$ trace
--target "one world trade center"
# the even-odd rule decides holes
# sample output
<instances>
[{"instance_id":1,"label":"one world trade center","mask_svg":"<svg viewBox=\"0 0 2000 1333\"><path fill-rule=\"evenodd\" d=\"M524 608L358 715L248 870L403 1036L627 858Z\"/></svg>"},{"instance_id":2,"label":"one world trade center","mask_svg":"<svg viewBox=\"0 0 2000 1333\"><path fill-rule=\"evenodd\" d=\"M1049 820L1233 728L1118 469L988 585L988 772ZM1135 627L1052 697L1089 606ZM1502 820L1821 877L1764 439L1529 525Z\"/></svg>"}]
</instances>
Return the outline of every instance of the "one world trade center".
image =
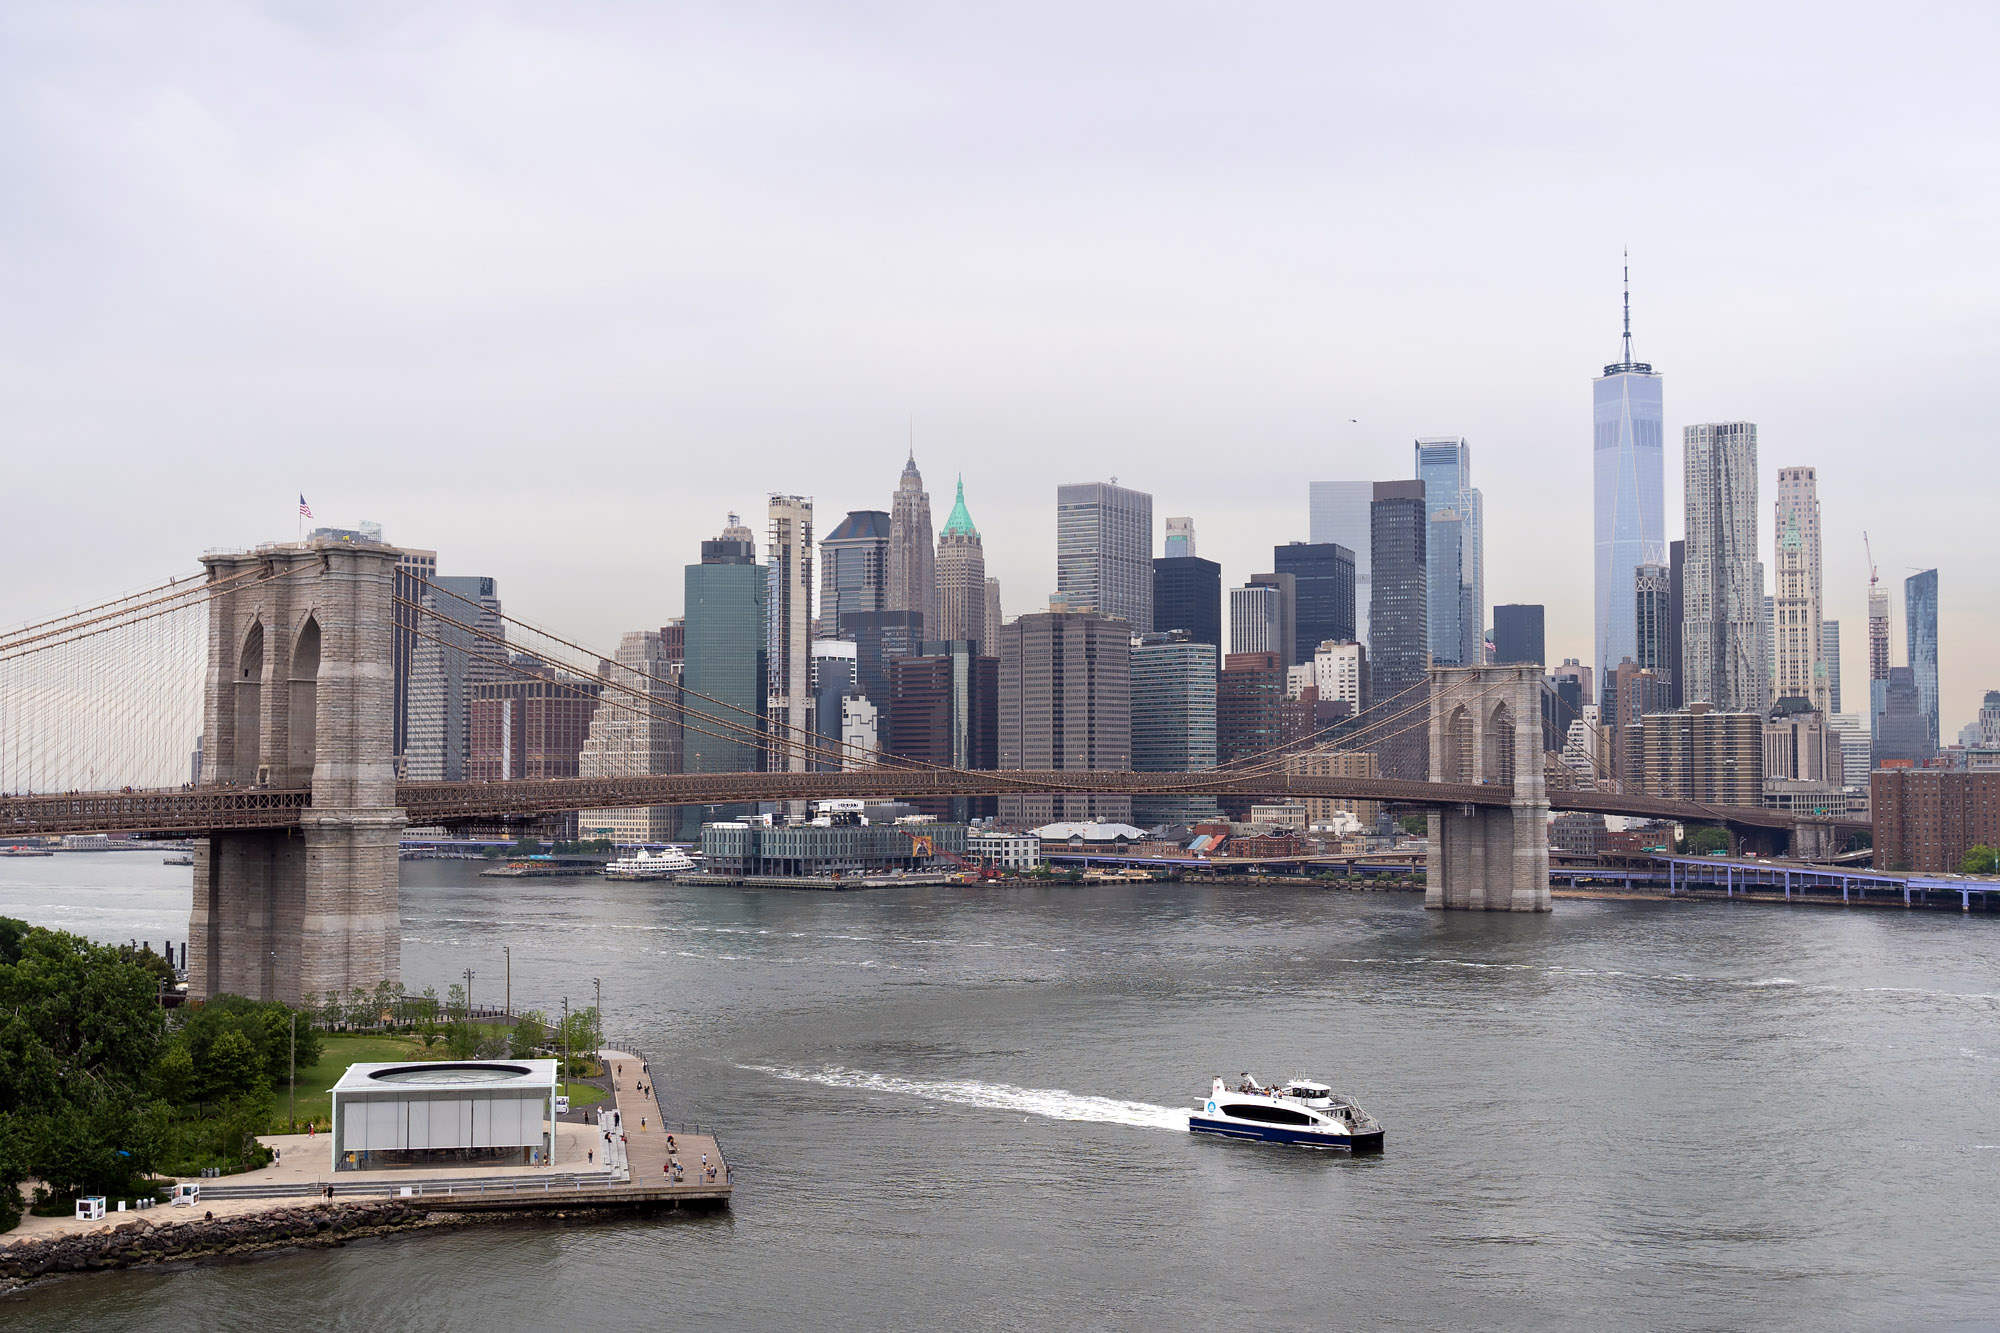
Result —
<instances>
[{"instance_id":1,"label":"one world trade center","mask_svg":"<svg viewBox=\"0 0 2000 1333\"><path fill-rule=\"evenodd\" d=\"M1604 367L1604 374L1593 382L1594 425L1595 650L1597 691L1607 688L1611 671L1626 657L1637 659L1635 572L1638 565L1665 563L1666 547L1663 518L1663 428L1662 381L1649 365L1632 359L1628 267L1624 306L1623 361Z\"/></svg>"}]
</instances>

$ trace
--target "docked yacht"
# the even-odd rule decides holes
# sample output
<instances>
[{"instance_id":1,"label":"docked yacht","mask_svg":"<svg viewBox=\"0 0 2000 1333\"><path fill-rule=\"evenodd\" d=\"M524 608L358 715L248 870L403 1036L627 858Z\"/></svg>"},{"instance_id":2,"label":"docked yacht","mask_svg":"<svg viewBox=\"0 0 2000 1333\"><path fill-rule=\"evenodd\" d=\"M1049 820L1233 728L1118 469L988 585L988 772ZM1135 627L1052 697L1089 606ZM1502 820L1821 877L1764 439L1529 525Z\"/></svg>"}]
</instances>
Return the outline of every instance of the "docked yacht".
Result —
<instances>
[{"instance_id":1,"label":"docked yacht","mask_svg":"<svg viewBox=\"0 0 2000 1333\"><path fill-rule=\"evenodd\" d=\"M631 880L658 880L694 870L697 864L678 848L668 847L655 855L643 847L633 856L617 859L606 864L603 874L606 879Z\"/></svg>"},{"instance_id":2,"label":"docked yacht","mask_svg":"<svg viewBox=\"0 0 2000 1333\"><path fill-rule=\"evenodd\" d=\"M1214 1079L1208 1099L1190 1114L1189 1129L1194 1133L1284 1143L1297 1146L1365 1152L1381 1151L1384 1139L1383 1127L1347 1096L1333 1092L1327 1085L1299 1077L1267 1088L1246 1072L1232 1089L1220 1075Z\"/></svg>"}]
</instances>

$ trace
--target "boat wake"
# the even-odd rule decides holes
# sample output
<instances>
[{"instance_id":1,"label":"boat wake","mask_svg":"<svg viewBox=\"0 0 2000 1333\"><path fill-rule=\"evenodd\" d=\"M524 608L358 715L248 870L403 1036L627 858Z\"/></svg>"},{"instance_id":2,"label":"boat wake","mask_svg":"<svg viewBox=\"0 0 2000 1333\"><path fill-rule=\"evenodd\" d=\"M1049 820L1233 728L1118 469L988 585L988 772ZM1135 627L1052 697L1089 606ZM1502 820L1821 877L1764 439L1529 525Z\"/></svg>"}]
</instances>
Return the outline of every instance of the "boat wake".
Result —
<instances>
[{"instance_id":1,"label":"boat wake","mask_svg":"<svg viewBox=\"0 0 2000 1333\"><path fill-rule=\"evenodd\" d=\"M1057 1120L1103 1123L1186 1132L1189 1112L1163 1106L1074 1093L1065 1090L1025 1088L970 1080L919 1080L836 1067L808 1071L762 1066L741 1067L782 1079L839 1088L891 1093L939 1102L1024 1113Z\"/></svg>"}]
</instances>

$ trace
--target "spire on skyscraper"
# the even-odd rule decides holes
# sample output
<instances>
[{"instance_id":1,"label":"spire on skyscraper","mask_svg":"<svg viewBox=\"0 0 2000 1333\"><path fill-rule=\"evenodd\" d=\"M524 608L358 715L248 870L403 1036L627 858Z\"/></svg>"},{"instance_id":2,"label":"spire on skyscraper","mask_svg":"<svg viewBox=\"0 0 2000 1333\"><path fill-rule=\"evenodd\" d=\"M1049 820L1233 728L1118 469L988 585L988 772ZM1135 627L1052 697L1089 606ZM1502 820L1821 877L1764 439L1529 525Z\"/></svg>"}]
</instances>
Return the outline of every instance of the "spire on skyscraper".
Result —
<instances>
[{"instance_id":1,"label":"spire on skyscraper","mask_svg":"<svg viewBox=\"0 0 2000 1333\"><path fill-rule=\"evenodd\" d=\"M1649 374L1653 371L1650 364L1635 362L1632 355L1631 340L1629 260L1629 247L1624 252L1625 263L1623 269L1623 332L1622 336L1623 356L1622 362L1605 366L1604 374L1632 373Z\"/></svg>"}]
</instances>

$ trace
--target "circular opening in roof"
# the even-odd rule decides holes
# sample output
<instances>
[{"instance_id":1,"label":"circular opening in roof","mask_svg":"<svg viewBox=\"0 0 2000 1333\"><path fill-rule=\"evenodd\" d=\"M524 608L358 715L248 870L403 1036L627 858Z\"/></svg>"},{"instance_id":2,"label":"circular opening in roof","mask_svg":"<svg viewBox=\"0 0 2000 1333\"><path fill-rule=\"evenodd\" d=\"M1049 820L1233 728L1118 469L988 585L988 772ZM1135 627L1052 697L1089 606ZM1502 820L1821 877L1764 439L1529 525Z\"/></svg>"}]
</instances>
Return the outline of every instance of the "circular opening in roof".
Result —
<instances>
[{"instance_id":1,"label":"circular opening in roof","mask_svg":"<svg viewBox=\"0 0 2000 1333\"><path fill-rule=\"evenodd\" d=\"M449 1084L480 1084L507 1081L527 1075L532 1071L521 1065L490 1063L475 1064L453 1063L404 1065L370 1074L372 1080L396 1083Z\"/></svg>"}]
</instances>

